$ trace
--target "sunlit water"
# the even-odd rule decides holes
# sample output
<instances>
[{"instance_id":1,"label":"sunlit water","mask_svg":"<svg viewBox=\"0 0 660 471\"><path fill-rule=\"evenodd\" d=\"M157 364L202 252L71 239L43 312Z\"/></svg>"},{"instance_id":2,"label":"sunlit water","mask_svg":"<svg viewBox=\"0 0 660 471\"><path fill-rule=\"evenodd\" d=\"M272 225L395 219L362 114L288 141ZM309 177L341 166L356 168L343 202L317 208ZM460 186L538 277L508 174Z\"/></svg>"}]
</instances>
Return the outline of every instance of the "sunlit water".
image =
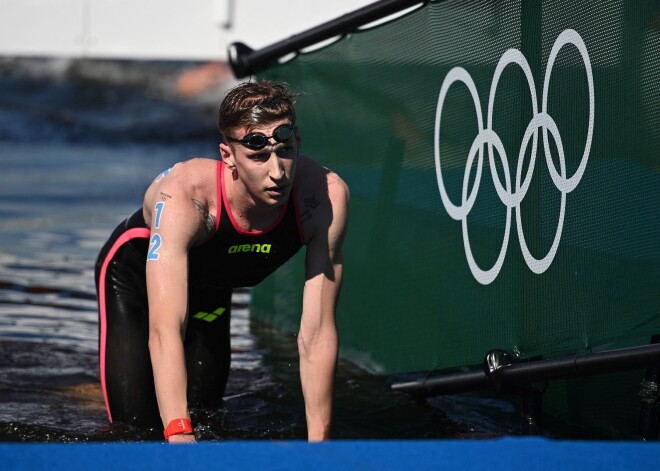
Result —
<instances>
[{"instance_id":1,"label":"sunlit water","mask_svg":"<svg viewBox=\"0 0 660 471\"><path fill-rule=\"evenodd\" d=\"M197 156L216 155L215 102L178 99L173 91L177 74L186 64L82 63L0 60L0 441L66 442L160 440L160 432L108 424L98 381L97 351L98 329L93 267L98 251L115 225L139 206L148 181L175 162ZM203 440L238 439L303 439L305 435L303 403L299 385L295 337L249 319L249 290L235 292L232 325L232 372L221 409L192 411L198 436ZM348 364L340 363L337 377L334 434L336 438L392 438L485 437L511 433L516 421L515 410L507 403L474 396L448 397L419 402L389 390L388 378L373 377Z\"/></svg>"}]
</instances>

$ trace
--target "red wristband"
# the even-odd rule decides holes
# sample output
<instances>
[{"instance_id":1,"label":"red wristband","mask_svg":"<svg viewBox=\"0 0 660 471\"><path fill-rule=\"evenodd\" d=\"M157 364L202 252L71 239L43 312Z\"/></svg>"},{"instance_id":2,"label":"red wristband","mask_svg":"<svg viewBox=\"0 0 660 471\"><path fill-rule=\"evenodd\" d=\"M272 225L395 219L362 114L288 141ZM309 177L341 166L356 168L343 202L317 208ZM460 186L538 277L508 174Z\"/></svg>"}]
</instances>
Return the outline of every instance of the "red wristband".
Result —
<instances>
[{"instance_id":1,"label":"red wristband","mask_svg":"<svg viewBox=\"0 0 660 471\"><path fill-rule=\"evenodd\" d=\"M168 441L170 436L191 433L193 432L193 428L190 420L186 418L173 419L175 420L170 421L164 431L164 436L166 441Z\"/></svg>"}]
</instances>

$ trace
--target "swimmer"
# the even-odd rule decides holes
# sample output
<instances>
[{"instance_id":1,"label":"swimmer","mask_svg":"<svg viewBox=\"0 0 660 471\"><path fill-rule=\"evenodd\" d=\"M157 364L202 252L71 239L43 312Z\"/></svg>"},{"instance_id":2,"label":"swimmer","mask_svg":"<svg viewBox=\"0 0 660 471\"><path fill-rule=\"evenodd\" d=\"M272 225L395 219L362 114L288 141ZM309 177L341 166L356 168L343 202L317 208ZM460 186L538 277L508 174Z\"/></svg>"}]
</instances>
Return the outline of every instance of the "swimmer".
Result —
<instances>
[{"instance_id":1,"label":"swimmer","mask_svg":"<svg viewBox=\"0 0 660 471\"><path fill-rule=\"evenodd\" d=\"M99 352L101 385L110 422L120 421L135 424L161 423L168 443L195 442L189 407L215 407L221 402L229 374L230 352L229 326L232 288L256 285L305 246L305 277L298 344L308 441L320 441L330 438L334 381L338 349L335 314L343 273L343 244L348 224L349 190L338 175L300 153L300 138L296 122L293 95L280 83L266 81L257 83L243 83L228 92L219 109L220 160L201 158L180 163L156 177L145 193L143 207L120 224L100 252L95 269L100 321Z\"/></svg>"}]
</instances>

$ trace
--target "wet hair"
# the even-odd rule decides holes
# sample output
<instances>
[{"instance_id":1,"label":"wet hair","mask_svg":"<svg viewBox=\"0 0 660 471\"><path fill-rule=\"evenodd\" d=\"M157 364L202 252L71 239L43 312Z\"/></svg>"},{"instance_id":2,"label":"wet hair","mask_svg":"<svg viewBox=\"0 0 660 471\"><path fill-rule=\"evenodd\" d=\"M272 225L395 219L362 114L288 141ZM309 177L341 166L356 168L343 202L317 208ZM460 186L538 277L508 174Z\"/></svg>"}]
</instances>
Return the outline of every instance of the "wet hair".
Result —
<instances>
[{"instance_id":1,"label":"wet hair","mask_svg":"<svg viewBox=\"0 0 660 471\"><path fill-rule=\"evenodd\" d=\"M289 92L284 84L272 81L263 81L261 82L245 82L230 90L221 104L219 110L219 130L223 137L228 135L233 129L246 127L251 130L261 125L270 123L284 119L289 119L291 124L295 124L296 117L294 107L295 95Z\"/></svg>"}]
</instances>

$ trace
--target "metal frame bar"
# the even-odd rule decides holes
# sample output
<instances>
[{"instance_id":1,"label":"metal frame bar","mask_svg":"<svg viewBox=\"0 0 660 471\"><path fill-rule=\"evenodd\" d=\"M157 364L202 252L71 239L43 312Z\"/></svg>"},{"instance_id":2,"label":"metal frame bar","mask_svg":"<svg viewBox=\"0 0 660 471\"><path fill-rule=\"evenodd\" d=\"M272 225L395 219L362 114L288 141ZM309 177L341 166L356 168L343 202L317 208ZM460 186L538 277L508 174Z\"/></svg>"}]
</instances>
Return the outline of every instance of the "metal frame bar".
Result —
<instances>
[{"instance_id":1,"label":"metal frame bar","mask_svg":"<svg viewBox=\"0 0 660 471\"><path fill-rule=\"evenodd\" d=\"M228 55L229 63L236 78L240 79L256 73L277 63L277 59L292 53L297 53L302 49L336 36L343 36L364 25L418 4L426 3L426 0L381 0L308 30L256 51L241 42L234 42L228 48Z\"/></svg>"},{"instance_id":2,"label":"metal frame bar","mask_svg":"<svg viewBox=\"0 0 660 471\"><path fill-rule=\"evenodd\" d=\"M498 381L508 385L516 385L608 373L646 367L656 362L660 362L660 344L649 345L575 356L571 358L541 360L523 363L518 363L502 366L497 370ZM476 371L455 373L409 382L395 383L390 387L394 390L428 397L436 395L464 392L489 388L491 383L486 371Z\"/></svg>"}]
</instances>

